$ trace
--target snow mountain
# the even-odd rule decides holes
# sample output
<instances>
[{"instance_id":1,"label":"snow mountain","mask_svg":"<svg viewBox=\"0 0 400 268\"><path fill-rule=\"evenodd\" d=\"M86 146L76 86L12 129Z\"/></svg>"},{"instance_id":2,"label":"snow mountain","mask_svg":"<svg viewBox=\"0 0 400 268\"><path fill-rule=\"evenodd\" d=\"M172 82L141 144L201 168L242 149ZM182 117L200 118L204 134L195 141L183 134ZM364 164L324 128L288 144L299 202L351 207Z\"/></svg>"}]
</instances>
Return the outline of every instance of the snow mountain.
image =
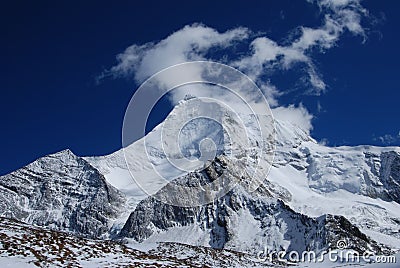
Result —
<instances>
[{"instance_id":1,"label":"snow mountain","mask_svg":"<svg viewBox=\"0 0 400 268\"><path fill-rule=\"evenodd\" d=\"M387 254L400 250L400 147L355 146L329 147L315 141L308 132L289 122L274 120L275 129L267 134L268 141L274 141L273 145L259 143L253 115L242 114L240 123L237 116L219 108L212 103L197 99L192 99L176 106L165 121L141 139L124 148L109 155L92 157L80 157L67 150L43 157L21 169L0 177L0 216L58 231L64 231L89 238L102 239L109 238L125 242L135 247L157 243L166 243L172 248L199 248L209 247L227 252L238 252L253 255L266 247L272 250L298 251L313 250L320 252L328 248L335 248L339 240L345 240L349 248L362 252L367 249L377 254ZM189 205L192 200L209 200L200 194L192 197L185 192L176 191L172 197L169 193L174 186L207 186L221 176L236 183L234 187L227 189L226 195L216 197L212 202L182 207L159 201L173 198ZM177 138L175 127L180 125L181 135L178 140L182 154L165 152L164 145ZM218 119L211 122L203 118L186 122L186 118L197 112L207 113ZM264 169L262 173L251 173L251 167L258 161ZM176 167L188 160L192 161L191 172ZM259 114L260 124L267 124L273 118ZM243 131L238 127L241 123L247 126L246 141L242 139ZM215 144L201 142L209 138ZM258 183L248 186L250 180ZM201 163L192 160L201 159L205 160ZM189 101L192 109L186 109ZM255 157L261 151L262 157ZM158 254L155 248L152 253ZM272 150L276 153L271 157Z\"/></svg>"},{"instance_id":2,"label":"snow mountain","mask_svg":"<svg viewBox=\"0 0 400 268\"><path fill-rule=\"evenodd\" d=\"M80 235L93 238L98 238L108 236L112 224L124 208L125 196L109 184L101 173L82 158L75 155L69 150L64 151L43 157L24 167L7 175L0 177L0 206L1 216L19 220L33 225L47 227L57 230L68 231Z\"/></svg>"},{"instance_id":3,"label":"snow mountain","mask_svg":"<svg viewBox=\"0 0 400 268\"><path fill-rule=\"evenodd\" d=\"M225 195L206 205L194 207L179 207L163 203L161 198L149 197L140 202L130 216L120 233L120 237L131 237L140 242L165 242L165 241L232 250L242 252L253 253L265 247L273 251L281 251L279 250L302 252L309 250L313 250L318 253L329 248L336 248L336 242L341 239L345 239L351 248L360 252L367 250L373 250L376 254L380 254L384 251L390 252L359 231L359 229L342 216L326 215L316 218L312 218L294 211L283 201L292 198L289 193L277 185L272 185L267 182L259 186L256 191L250 193L240 184ZM228 172L227 176L233 176L238 173L236 165L221 155L215 161L203 171L193 172L172 182L186 185L201 184L205 185L216 179L216 175ZM169 190L167 186L159 191L156 195L169 195ZM184 194L176 198L186 198ZM249 180L245 176L240 180Z\"/></svg>"}]
</instances>

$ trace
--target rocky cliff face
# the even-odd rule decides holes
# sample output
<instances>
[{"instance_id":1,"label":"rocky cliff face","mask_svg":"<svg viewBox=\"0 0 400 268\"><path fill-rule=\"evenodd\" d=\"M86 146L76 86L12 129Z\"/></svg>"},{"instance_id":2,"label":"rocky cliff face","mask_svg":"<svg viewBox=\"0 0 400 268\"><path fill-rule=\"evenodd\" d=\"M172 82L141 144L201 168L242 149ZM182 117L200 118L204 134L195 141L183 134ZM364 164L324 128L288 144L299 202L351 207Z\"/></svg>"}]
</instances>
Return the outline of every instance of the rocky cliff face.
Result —
<instances>
[{"instance_id":1,"label":"rocky cliff face","mask_svg":"<svg viewBox=\"0 0 400 268\"><path fill-rule=\"evenodd\" d=\"M365 158L367 163L370 167L370 173L366 172L364 176L367 186L365 190L365 193L370 196L376 198L380 198L384 200L390 201L394 201L400 204L400 153L395 151L389 151L381 154L365 153Z\"/></svg>"},{"instance_id":2,"label":"rocky cliff face","mask_svg":"<svg viewBox=\"0 0 400 268\"><path fill-rule=\"evenodd\" d=\"M330 147L319 144L300 128L287 122L276 121L276 148L271 170L268 176L256 178L263 183L254 191L249 191L247 182L254 178L243 173L244 167L239 158L250 158L258 145L254 133L250 135L250 143L241 142L236 120L228 114L222 113L222 126L233 133L238 145L233 158L226 153L225 132L202 120L197 120L186 126L181 146L185 157L199 157L199 146L193 144L205 138L216 139L216 156L208 168L191 172L171 171L171 165L162 150L161 131L164 123L158 126L144 138L121 150L110 155L97 157L78 157L68 150L43 157L29 165L0 178L0 215L36 225L94 238L113 237L118 234L119 238L126 237L145 242L177 242L253 253L264 248L302 251L306 249L322 250L328 247L334 247L339 237L345 237L350 245L360 251L368 247L377 252L385 250L385 246L399 250L400 239L400 148L364 146L348 147ZM204 192L190 195L191 187L208 185L222 175L238 185L212 201L200 206L190 207L193 199L208 200ZM168 127L173 131L174 121L183 116L178 107L172 113ZM180 185L188 187L185 193L176 191L171 195L172 185ZM174 201L178 200L187 207L177 207L159 201L161 200ZM169 175L167 180L157 180L155 169ZM254 118L247 116L245 125L252 126ZM271 159L257 159L269 164ZM137 185L132 178L132 174L141 185ZM145 193L140 186L145 186L149 192ZM215 110L205 105L205 110ZM201 102L195 102L196 106L202 106Z\"/></svg>"},{"instance_id":3,"label":"rocky cliff face","mask_svg":"<svg viewBox=\"0 0 400 268\"><path fill-rule=\"evenodd\" d=\"M344 190L351 193L360 194L376 199L379 198L388 201L395 201L400 204L399 193L400 195L400 150L396 147L357 146L353 147L346 146L338 147L330 147L319 144L306 133L295 127L288 125L284 122L277 122L277 128L278 132L276 156L274 163L275 168L281 168L290 167L295 169L300 172L305 171L308 186L315 191L321 193L331 193L340 190Z\"/></svg>"},{"instance_id":4,"label":"rocky cliff face","mask_svg":"<svg viewBox=\"0 0 400 268\"><path fill-rule=\"evenodd\" d=\"M140 242L144 241L159 242L171 241L199 246L207 245L216 248L221 248L243 252L254 253L265 247L272 251L292 251L303 252L310 249L316 252L337 247L337 241L344 238L349 248L362 252L367 249L372 250L376 253L381 253L387 249L369 238L343 216L325 215L317 218L313 218L294 211L282 200L291 200L291 194L275 184L268 183L262 184L256 191L249 193L241 186L240 183L225 195L206 205L194 207L178 207L161 202L164 198L160 196L151 196L140 202L131 214L119 235L123 237L130 237ZM194 172L173 182L180 185L190 186L209 183L216 180L215 175L221 176L224 172L233 177L232 171L236 165L220 155L205 171ZM170 191L162 189L157 195L170 195ZM242 176L241 180L249 180Z\"/></svg>"},{"instance_id":5,"label":"rocky cliff face","mask_svg":"<svg viewBox=\"0 0 400 268\"><path fill-rule=\"evenodd\" d=\"M69 149L58 153L46 156L10 174L0 177L0 212L1 216L15 219L39 226L48 227L58 230L63 230L89 237L100 237L107 234L110 228L111 220L119 215L124 205L124 196L116 189L107 183L103 175L85 160L74 155Z\"/></svg>"}]
</instances>

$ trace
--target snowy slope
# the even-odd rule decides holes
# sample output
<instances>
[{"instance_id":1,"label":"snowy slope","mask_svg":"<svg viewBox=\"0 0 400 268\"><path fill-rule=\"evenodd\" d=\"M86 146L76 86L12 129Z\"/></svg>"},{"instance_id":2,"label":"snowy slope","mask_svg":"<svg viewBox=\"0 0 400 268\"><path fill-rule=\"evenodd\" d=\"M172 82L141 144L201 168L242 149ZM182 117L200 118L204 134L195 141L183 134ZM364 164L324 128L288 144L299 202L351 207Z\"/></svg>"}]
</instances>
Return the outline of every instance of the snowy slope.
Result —
<instances>
[{"instance_id":1,"label":"snowy slope","mask_svg":"<svg viewBox=\"0 0 400 268\"><path fill-rule=\"evenodd\" d=\"M368 146L346 147L329 147L321 145L304 135L294 144L284 142L279 145L274 164L268 179L272 182L277 183L292 193L292 200L288 203L295 211L311 216L318 216L325 214L343 215L362 230L377 241L396 248L400 248L399 222L400 217L399 192L400 174L399 170L400 148L396 147L378 147ZM294 134L282 123L278 122L278 140L296 140L290 136Z\"/></svg>"},{"instance_id":2,"label":"snowy slope","mask_svg":"<svg viewBox=\"0 0 400 268\"><path fill-rule=\"evenodd\" d=\"M88 162L99 170L106 178L108 182L126 195L128 200L129 213L125 213L118 222L121 227L130 213L140 201L149 195L153 195L169 182L194 170L203 166L207 160L223 153L235 157L242 157L243 152L249 161L246 168L251 169L255 162L251 157L261 150L269 152L274 148L267 147L259 149L259 130L256 125L254 116L248 115L243 115L246 119L244 123L249 131L245 132L237 115L223 107L207 100L191 99L177 105L164 122L159 125L143 138L124 148L109 155L97 157L84 157ZM266 124L273 121L269 116L260 115L258 119ZM269 153L261 161L265 162L264 166L272 162L273 155ZM214 144L210 146L201 141L205 139L212 140ZM177 146L166 146L175 143L179 134ZM176 147L180 148L183 153L177 152ZM195 120L186 120L194 116ZM196 118L199 113L203 117ZM193 160L199 157L199 161ZM272 137L272 133L267 133Z\"/></svg>"},{"instance_id":3,"label":"snowy slope","mask_svg":"<svg viewBox=\"0 0 400 268\"><path fill-rule=\"evenodd\" d=\"M54 154L46 156L12 173L0 177L0 216L17 219L35 225L48 227L58 230L69 231L83 236L94 237L107 236L112 223L116 220L124 209L125 197L116 189L107 183L103 175L82 158L75 155L69 149Z\"/></svg>"},{"instance_id":4,"label":"snowy slope","mask_svg":"<svg viewBox=\"0 0 400 268\"><path fill-rule=\"evenodd\" d=\"M266 184L261 185L256 191L250 193L239 184L225 195L206 205L193 207L178 207L161 202L162 198L156 195L169 195L168 187L163 188L154 196L149 197L139 203L121 231L120 236L133 238L137 241L149 243L170 241L189 244L197 246L208 246L233 250L241 252L254 253L266 247L274 251L283 250L287 252L293 251L300 252L311 250L318 253L329 248L335 248L337 241L345 238L348 246L359 252L370 250L376 254L384 252L389 253L386 249L364 235L346 219L340 216L326 215L316 218L309 217L294 211L281 200L290 198L280 187ZM215 180L216 174L222 174L222 176L231 177L238 173L238 164L224 156L220 156L205 170L191 173L170 183L190 185L194 183L204 185ZM240 180L246 181L250 178L241 176ZM176 198L185 198L185 194L181 194L183 195Z\"/></svg>"},{"instance_id":5,"label":"snowy slope","mask_svg":"<svg viewBox=\"0 0 400 268\"><path fill-rule=\"evenodd\" d=\"M151 243L168 241L248 252L255 252L265 247L303 250L310 247L317 250L332 246L337 239L336 234L350 233L349 238L353 245L361 249L367 246L374 248L376 252L390 248L396 250L400 249L400 148L364 146L350 147L330 147L319 144L306 132L296 126L284 121L275 121L276 137L274 145L274 130L267 133L268 144L260 143L254 115L241 114L239 119L237 115L204 100L190 99L191 110L185 102L174 108L168 118L145 137L124 148L109 155L94 157L79 157L67 150L41 158L27 166L0 178L0 212L2 216L15 218L24 222L93 237L111 237L120 232L120 237L131 237L137 240ZM225 158L229 166L225 170L230 177L241 178L243 174L249 179L264 183L254 192L249 192L246 183L241 183L224 197L219 197L212 203L193 208L178 208L158 202L171 184L188 182L196 184L196 180L211 178L206 169L199 172L208 159L217 161ZM200 118L190 121L186 119L198 114L206 114L214 120ZM174 198L190 205L190 197L178 194ZM268 124L273 118L259 114L258 118L262 124ZM258 160L261 164L261 172L251 173ZM175 146L167 147L177 139L180 151L175 150ZM332 221L346 224L332 227ZM272 167L269 174L265 173L271 163ZM270 151L275 148L274 160ZM207 138L215 143L203 142ZM241 124L247 127L245 134Z\"/></svg>"},{"instance_id":6,"label":"snowy slope","mask_svg":"<svg viewBox=\"0 0 400 268\"><path fill-rule=\"evenodd\" d=\"M133 249L121 243L108 240L93 240L77 237L70 234L36 227L13 220L0 217L0 267L270 267L269 262L261 262L254 256L230 251L199 247L191 247L186 245L167 243L162 243L149 250L141 250Z\"/></svg>"},{"instance_id":7,"label":"snowy slope","mask_svg":"<svg viewBox=\"0 0 400 268\"><path fill-rule=\"evenodd\" d=\"M305 131L287 122L276 121L276 152L273 166L266 180L285 189L290 193L290 197L283 201L298 213L314 217L318 217L326 214L343 215L364 232L380 243L396 248L400 248L400 207L399 202L400 186L400 147L378 147L368 146L346 147L330 147L319 144ZM152 195L166 185L167 181L160 180L154 176L152 163L158 171L167 175L169 181L186 173L171 172L160 141L162 129L164 122L158 126L143 139L136 142L128 147L125 151L133 177L139 180L141 185L146 184L146 189L151 189ZM128 195L132 211L138 202L148 196L134 181L130 175L124 157L124 152L121 150L111 155L86 159L101 170L109 182ZM186 147L190 147L191 142L206 137L216 138L215 129L200 121L198 125L192 126L193 131L184 134L189 138ZM178 105L171 113L167 120L179 121L181 112ZM151 144L150 161L146 154L145 143ZM252 123L252 117L248 118L247 126ZM203 132L210 128L213 132ZM264 159L265 164L271 159ZM198 102L197 106L205 105Z\"/></svg>"}]
</instances>

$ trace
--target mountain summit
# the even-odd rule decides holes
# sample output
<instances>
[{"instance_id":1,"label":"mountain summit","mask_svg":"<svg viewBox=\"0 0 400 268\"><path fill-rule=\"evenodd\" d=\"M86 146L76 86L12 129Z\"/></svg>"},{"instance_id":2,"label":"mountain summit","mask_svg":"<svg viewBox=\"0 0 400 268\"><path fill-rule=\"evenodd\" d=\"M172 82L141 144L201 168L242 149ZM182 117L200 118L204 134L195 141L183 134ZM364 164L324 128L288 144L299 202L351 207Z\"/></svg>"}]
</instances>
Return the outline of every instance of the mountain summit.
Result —
<instances>
[{"instance_id":1,"label":"mountain summit","mask_svg":"<svg viewBox=\"0 0 400 268\"><path fill-rule=\"evenodd\" d=\"M80 157L67 150L43 157L24 167L0 178L1 216L57 231L64 231L88 238L125 240L137 246L146 244L167 242L235 251L245 254L255 254L266 247L272 250L298 251L312 250L319 252L337 247L338 240L345 239L348 248L361 252L368 250L378 254L400 250L400 148L364 146L348 147L329 147L318 143L304 130L288 122L274 120L270 117L261 115L257 117L259 124L274 123L274 128L270 128L264 143L258 138L254 115L244 114L238 116L211 103L191 98L176 107L166 120L143 138L120 150L106 156ZM196 191L192 189L206 188L217 181L217 186L227 187L223 195ZM186 120L200 111L209 115ZM265 172L252 172L258 163ZM175 141L179 149L165 150ZM174 200L186 206L178 206L166 201ZM181 163L191 163L190 169L182 168ZM182 109L189 101L193 110ZM191 207L192 200L204 200ZM246 132L239 128L242 123L246 128Z\"/></svg>"}]
</instances>

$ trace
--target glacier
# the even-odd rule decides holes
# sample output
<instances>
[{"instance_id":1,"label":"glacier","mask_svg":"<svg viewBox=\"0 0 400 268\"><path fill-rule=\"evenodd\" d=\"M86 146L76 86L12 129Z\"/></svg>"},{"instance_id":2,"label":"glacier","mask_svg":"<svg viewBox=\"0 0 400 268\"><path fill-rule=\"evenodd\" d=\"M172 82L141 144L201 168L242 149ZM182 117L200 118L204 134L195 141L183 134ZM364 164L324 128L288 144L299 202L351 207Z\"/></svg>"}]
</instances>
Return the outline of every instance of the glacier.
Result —
<instances>
[{"instance_id":1,"label":"glacier","mask_svg":"<svg viewBox=\"0 0 400 268\"><path fill-rule=\"evenodd\" d=\"M248 166L253 166L252 157L259 148L253 116L247 115L241 116L247 121L238 122L234 114L223 113L211 104L200 100L190 100L194 107L221 113L221 127L215 122L204 119L194 120L186 124L179 139L179 146L183 152L183 156L169 155L163 150L163 142L175 139L174 124L182 119L186 110L185 103L176 106L166 120L141 139L122 149L105 156L76 156L69 149L45 156L18 170L0 177L0 216L56 231L64 231L88 238L118 240L134 247L147 244L164 243L229 250L246 254L254 254L266 246L270 248L301 251L312 249L318 251L335 247L338 240L346 235L348 246L358 250L372 249L376 254L400 251L400 147L352 146L330 147L319 143L305 130L289 122L273 120L275 126L267 138L274 142L273 148L268 145L260 149L264 152L262 159L257 159L264 167L268 166L268 177L259 172L246 177L237 155L243 155L249 159ZM238 178L238 185L227 191L226 195L218 196L211 202L193 207L179 207L161 202L166 197L171 185L206 185L214 180L215 174ZM169 160L174 159L178 165L183 161L196 159L203 156L210 160L205 170L196 161L190 172L175 167ZM247 141L241 140L243 132L236 126L240 123L246 125L250 131L246 133ZM246 181L254 180L259 183L255 190L249 191ZM214 142L214 146L202 145L201 141L207 138ZM273 119L260 114L262 124L269 122ZM174 198L185 199L188 195L178 193Z\"/></svg>"}]
</instances>

